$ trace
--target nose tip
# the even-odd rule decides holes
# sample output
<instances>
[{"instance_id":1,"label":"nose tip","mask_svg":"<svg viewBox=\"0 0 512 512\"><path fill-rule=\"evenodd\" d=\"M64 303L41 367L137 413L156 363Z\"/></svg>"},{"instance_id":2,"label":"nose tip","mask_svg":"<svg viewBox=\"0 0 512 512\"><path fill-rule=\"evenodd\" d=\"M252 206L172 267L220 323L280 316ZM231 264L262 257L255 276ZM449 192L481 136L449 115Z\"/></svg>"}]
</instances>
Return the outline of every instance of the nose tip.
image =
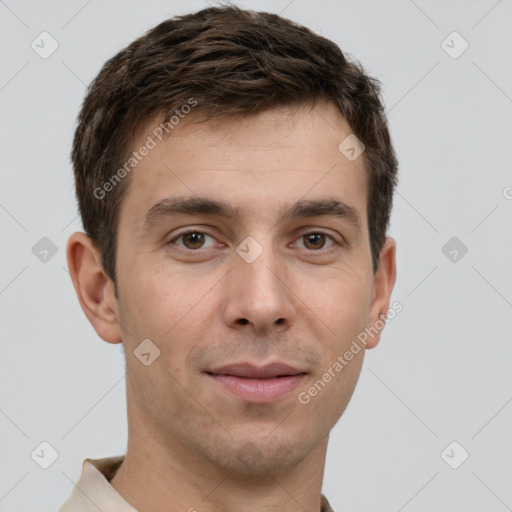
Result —
<instances>
[{"instance_id":1,"label":"nose tip","mask_svg":"<svg viewBox=\"0 0 512 512\"><path fill-rule=\"evenodd\" d=\"M272 328L289 326L293 320L295 311L292 301L290 290L278 275L276 269L279 263L275 257L274 252L270 250L264 251L256 259L249 263L241 257L235 264L235 268L230 273L224 304L225 324L232 326L243 326L252 325L255 330L266 331Z\"/></svg>"}]
</instances>

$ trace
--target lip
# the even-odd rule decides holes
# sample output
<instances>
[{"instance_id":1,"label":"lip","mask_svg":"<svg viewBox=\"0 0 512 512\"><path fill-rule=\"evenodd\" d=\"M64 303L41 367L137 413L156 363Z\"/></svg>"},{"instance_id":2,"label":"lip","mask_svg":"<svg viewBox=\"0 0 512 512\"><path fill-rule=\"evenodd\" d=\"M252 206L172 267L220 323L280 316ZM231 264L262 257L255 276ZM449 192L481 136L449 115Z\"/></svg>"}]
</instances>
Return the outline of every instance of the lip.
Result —
<instances>
[{"instance_id":1,"label":"lip","mask_svg":"<svg viewBox=\"0 0 512 512\"><path fill-rule=\"evenodd\" d=\"M283 363L274 363L263 366L256 366L250 363L238 363L217 368L206 372L209 377L226 389L245 401L257 403L268 403L278 400L297 387L306 376L306 372Z\"/></svg>"},{"instance_id":2,"label":"lip","mask_svg":"<svg viewBox=\"0 0 512 512\"><path fill-rule=\"evenodd\" d=\"M296 375L305 372L284 363L276 362L262 366L258 366L248 362L243 362L223 366L207 371L210 373L220 375L227 375L239 377L251 378L255 379L260 378L266 378Z\"/></svg>"}]
</instances>

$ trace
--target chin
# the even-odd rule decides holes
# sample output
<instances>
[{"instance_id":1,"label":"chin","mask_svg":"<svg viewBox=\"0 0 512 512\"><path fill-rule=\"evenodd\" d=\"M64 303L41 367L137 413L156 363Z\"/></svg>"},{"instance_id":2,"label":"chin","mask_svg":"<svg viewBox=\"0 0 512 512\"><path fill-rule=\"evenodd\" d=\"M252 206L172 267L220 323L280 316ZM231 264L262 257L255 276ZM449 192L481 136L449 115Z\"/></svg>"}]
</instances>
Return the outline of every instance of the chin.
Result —
<instances>
[{"instance_id":1,"label":"chin","mask_svg":"<svg viewBox=\"0 0 512 512\"><path fill-rule=\"evenodd\" d=\"M290 471L300 464L325 438L318 435L315 443L312 438L308 443L305 437L296 432L292 435L284 430L278 433L277 429L273 434L258 435L241 435L238 439L234 436L215 446L209 444L208 449L208 458L215 464L228 471L243 475L262 476Z\"/></svg>"}]
</instances>

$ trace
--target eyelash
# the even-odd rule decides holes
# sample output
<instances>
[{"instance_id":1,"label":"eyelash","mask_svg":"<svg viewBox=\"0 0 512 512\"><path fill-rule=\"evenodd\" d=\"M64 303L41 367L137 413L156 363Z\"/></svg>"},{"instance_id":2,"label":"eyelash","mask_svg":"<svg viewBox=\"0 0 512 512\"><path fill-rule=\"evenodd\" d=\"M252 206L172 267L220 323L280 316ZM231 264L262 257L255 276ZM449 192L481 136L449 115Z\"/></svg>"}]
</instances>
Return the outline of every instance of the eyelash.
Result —
<instances>
[{"instance_id":1,"label":"eyelash","mask_svg":"<svg viewBox=\"0 0 512 512\"><path fill-rule=\"evenodd\" d=\"M321 230L313 230L301 234L297 239L298 240L308 235L315 234L320 234L331 240L331 242L334 244L329 247L325 249L324 247L316 250L308 250L308 252L315 253L325 253L330 252L338 246L344 245L339 241L335 239L333 235ZM198 233L203 234L215 239L212 235L198 229L189 229L178 234L170 240L167 245L173 244L178 240L188 234L194 233ZM182 250L188 252L200 252L203 248L195 249L191 249L184 247L177 246L179 250Z\"/></svg>"}]
</instances>

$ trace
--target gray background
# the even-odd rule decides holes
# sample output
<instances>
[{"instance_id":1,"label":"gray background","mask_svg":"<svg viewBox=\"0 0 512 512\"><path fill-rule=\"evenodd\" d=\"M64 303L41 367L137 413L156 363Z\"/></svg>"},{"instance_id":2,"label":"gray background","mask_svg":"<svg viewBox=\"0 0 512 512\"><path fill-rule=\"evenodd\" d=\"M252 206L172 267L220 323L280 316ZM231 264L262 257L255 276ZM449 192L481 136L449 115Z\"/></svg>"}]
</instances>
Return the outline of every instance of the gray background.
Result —
<instances>
[{"instance_id":1,"label":"gray background","mask_svg":"<svg viewBox=\"0 0 512 512\"><path fill-rule=\"evenodd\" d=\"M393 296L404 308L386 328L380 346L369 352L353 400L331 435L323 490L336 511L512 511L512 353L511 342L512 282L512 178L510 152L512 144L512 1L331 1L281 0L238 2L240 6L275 12L301 23L333 40L382 82L392 135L400 163L400 183L396 196L391 231L398 244L398 278ZM82 459L124 454L127 438L122 354L120 348L100 341L80 309L66 269L65 246L69 234L82 228L76 210L69 153L77 114L87 86L110 56L165 18L206 7L206 2L49 1L43 2L0 0L0 113L0 215L2 243L0 279L1 347L0 441L1 445L0 511L54 511L68 497L81 472ZM60 46L48 59L42 59L30 46L42 31L48 31ZM46 471L30 455L45 440L57 450L59 457ZM453 59L441 44L455 30L470 44L465 52ZM58 251L44 263L31 250L43 236L49 238ZM470 456L457 470L444 462L458 463L463 448ZM452 37L445 42L458 54L462 40ZM454 440L459 446L443 459L440 454ZM456 246L441 249L453 237ZM469 250L462 257L461 243Z\"/></svg>"}]
</instances>

